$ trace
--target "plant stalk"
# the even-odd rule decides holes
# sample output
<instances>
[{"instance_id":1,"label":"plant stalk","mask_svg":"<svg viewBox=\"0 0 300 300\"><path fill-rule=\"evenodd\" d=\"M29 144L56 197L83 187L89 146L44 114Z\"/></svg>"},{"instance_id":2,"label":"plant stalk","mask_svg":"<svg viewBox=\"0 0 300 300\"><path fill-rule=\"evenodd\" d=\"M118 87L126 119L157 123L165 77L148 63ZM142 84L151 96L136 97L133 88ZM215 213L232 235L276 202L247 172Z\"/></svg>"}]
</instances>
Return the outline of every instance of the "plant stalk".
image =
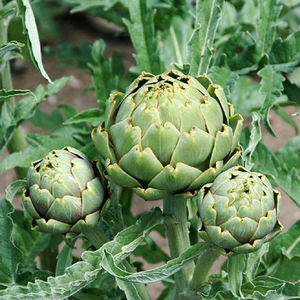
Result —
<instances>
[{"instance_id":1,"label":"plant stalk","mask_svg":"<svg viewBox=\"0 0 300 300\"><path fill-rule=\"evenodd\" d=\"M211 246L205 251L200 255L197 261L192 280L190 286L191 290L196 291L198 291L207 281L209 276L209 272L211 268L214 263L218 258L220 256L220 252L218 248L213 246Z\"/></svg>"},{"instance_id":2,"label":"plant stalk","mask_svg":"<svg viewBox=\"0 0 300 300\"><path fill-rule=\"evenodd\" d=\"M9 153L18 152L22 150L26 147L26 143L24 135L20 126L15 130L15 131L7 146ZM9 90L13 89L11 73L9 61L4 64L1 74L2 86L3 89ZM0 21L0 45L7 44L7 31L9 22L7 18ZM27 173L27 168L15 168L18 178L24 178ZM6 100L11 107L14 108L16 104L14 98L10 98ZM2 0L0 0L0 9L3 8L3 4Z\"/></svg>"},{"instance_id":3,"label":"plant stalk","mask_svg":"<svg viewBox=\"0 0 300 300\"><path fill-rule=\"evenodd\" d=\"M109 241L108 237L106 235L100 227L96 226L92 228L83 228L82 231L83 234L96 249L98 249L104 244Z\"/></svg>"},{"instance_id":4,"label":"plant stalk","mask_svg":"<svg viewBox=\"0 0 300 300\"><path fill-rule=\"evenodd\" d=\"M164 215L170 217L165 223L166 230L168 239L171 256L173 258L179 257L178 256L190 247L190 241L189 236L187 214L186 199L182 199L174 198L170 197L163 200L163 207ZM192 262L188 264L175 274L176 296L176 300L181 298L177 295L180 293L188 290L190 281L192 276L194 267L194 263Z\"/></svg>"},{"instance_id":5,"label":"plant stalk","mask_svg":"<svg viewBox=\"0 0 300 300\"><path fill-rule=\"evenodd\" d=\"M57 248L53 251L51 251L51 247L47 246L46 248L40 255L41 269L44 270L48 270L54 273L55 273L56 265L56 258L58 254L58 250Z\"/></svg>"}]
</instances>

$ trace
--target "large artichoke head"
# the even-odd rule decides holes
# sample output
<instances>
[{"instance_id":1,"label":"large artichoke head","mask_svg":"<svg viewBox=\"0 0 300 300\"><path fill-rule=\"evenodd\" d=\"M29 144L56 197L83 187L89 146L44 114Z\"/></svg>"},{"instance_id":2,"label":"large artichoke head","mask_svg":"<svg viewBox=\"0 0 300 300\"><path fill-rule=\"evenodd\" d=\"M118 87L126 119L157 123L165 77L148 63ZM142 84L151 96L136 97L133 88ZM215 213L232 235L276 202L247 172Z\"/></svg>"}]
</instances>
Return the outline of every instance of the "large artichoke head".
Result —
<instances>
[{"instance_id":1,"label":"large artichoke head","mask_svg":"<svg viewBox=\"0 0 300 300\"><path fill-rule=\"evenodd\" d=\"M218 246L226 250L227 253L249 253L255 251L261 247L263 243L267 242L281 232L282 226L278 220L281 204L281 196L279 192L273 189L268 179L262 174L248 171L240 166L236 166L220 174L213 183L204 186L198 196L201 225L199 233L201 238Z\"/></svg>"},{"instance_id":2,"label":"large artichoke head","mask_svg":"<svg viewBox=\"0 0 300 300\"><path fill-rule=\"evenodd\" d=\"M243 118L238 114L234 114L232 105L227 102L225 95L221 86L213 84L205 75L193 77L172 70L156 76L149 73L142 73L130 87L126 94L118 93L112 94L107 107L105 125L101 124L92 134L94 142L103 160L106 174L108 179L121 186L132 188L135 193L147 200L156 200L171 196L192 197L205 184L212 181L222 171L236 164L240 154L238 143L242 128Z\"/></svg>"},{"instance_id":3,"label":"large artichoke head","mask_svg":"<svg viewBox=\"0 0 300 300\"><path fill-rule=\"evenodd\" d=\"M67 147L61 150L53 150L44 158L33 163L29 169L27 177L27 188L24 190L22 202L24 207L34 220L33 225L37 230L55 234L80 233L83 227L92 227L96 225L100 216L100 212L105 204L106 196L106 188L104 183L98 178L92 165L88 160L83 153L71 147Z\"/></svg>"}]
</instances>

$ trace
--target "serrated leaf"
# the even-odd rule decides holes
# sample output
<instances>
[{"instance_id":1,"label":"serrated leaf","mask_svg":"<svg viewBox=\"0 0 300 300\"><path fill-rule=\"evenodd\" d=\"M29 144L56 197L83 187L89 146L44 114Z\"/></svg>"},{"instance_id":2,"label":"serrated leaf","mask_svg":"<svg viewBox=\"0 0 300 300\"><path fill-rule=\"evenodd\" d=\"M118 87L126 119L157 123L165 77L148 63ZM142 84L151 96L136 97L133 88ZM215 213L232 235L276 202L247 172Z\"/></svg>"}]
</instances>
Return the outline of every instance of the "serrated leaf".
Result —
<instances>
[{"instance_id":1,"label":"serrated leaf","mask_svg":"<svg viewBox=\"0 0 300 300\"><path fill-rule=\"evenodd\" d=\"M262 106L264 99L263 95L259 91L259 86L257 82L252 81L249 77L245 76L241 76L237 81L230 96L229 101L233 103L235 110L240 113L245 117L251 116L254 111L259 111Z\"/></svg>"},{"instance_id":2,"label":"serrated leaf","mask_svg":"<svg viewBox=\"0 0 300 300\"><path fill-rule=\"evenodd\" d=\"M18 12L17 16L22 19L23 27L23 31L28 37L28 47L30 51L31 57L33 62L39 70L44 78L50 83L53 83L45 70L42 61L42 57L40 41L37 27L33 12L29 0L18 0L16 1L18 8Z\"/></svg>"},{"instance_id":3,"label":"serrated leaf","mask_svg":"<svg viewBox=\"0 0 300 300\"><path fill-rule=\"evenodd\" d=\"M11 41L6 44L0 46L0 58L1 60L3 56L7 53L11 51L16 50L20 51L23 46L24 48L24 44L20 43L16 41Z\"/></svg>"},{"instance_id":4,"label":"serrated leaf","mask_svg":"<svg viewBox=\"0 0 300 300\"><path fill-rule=\"evenodd\" d=\"M72 5L76 7L72 8L71 13L76 13L84 11L90 9L94 7L102 7L106 10L110 9L110 8L116 4L116 3L121 2L125 3L125 1L123 0L66 0L67 3Z\"/></svg>"},{"instance_id":5,"label":"serrated leaf","mask_svg":"<svg viewBox=\"0 0 300 300\"><path fill-rule=\"evenodd\" d=\"M102 262L102 265L108 273L120 279L134 283L150 283L162 280L170 276L171 276L177 272L188 263L194 260L204 251L210 246L206 243L199 243L192 246L187 250L180 254L178 258L171 259L165 264L159 267L149 270L136 273L131 273L122 269L117 266L117 262L109 252L105 252L105 257Z\"/></svg>"},{"instance_id":6,"label":"serrated leaf","mask_svg":"<svg viewBox=\"0 0 300 300\"><path fill-rule=\"evenodd\" d=\"M299 172L295 168L289 169L280 161L277 158L266 146L260 143L257 147L253 155L253 159L254 165L255 170L264 174L272 178L277 186L281 187L295 203L297 205L300 207L300 179Z\"/></svg>"},{"instance_id":7,"label":"serrated leaf","mask_svg":"<svg viewBox=\"0 0 300 300\"><path fill-rule=\"evenodd\" d=\"M240 12L239 17L240 23L253 24L256 28L256 21L260 12L258 8L258 4L256 0L246 0L248 1L244 1L244 4Z\"/></svg>"},{"instance_id":8,"label":"serrated leaf","mask_svg":"<svg viewBox=\"0 0 300 300\"><path fill-rule=\"evenodd\" d=\"M294 282L298 281L300 277L300 256L289 259L286 257L283 258L280 264L280 266L275 273L272 274L273 277L280 279L285 281Z\"/></svg>"},{"instance_id":9,"label":"serrated leaf","mask_svg":"<svg viewBox=\"0 0 300 300\"><path fill-rule=\"evenodd\" d=\"M90 109L82 112L80 112L74 116L64 122L64 125L68 125L73 124L85 122L90 122L94 125L96 125L105 120L103 114L102 116L99 109Z\"/></svg>"},{"instance_id":10,"label":"serrated leaf","mask_svg":"<svg viewBox=\"0 0 300 300\"><path fill-rule=\"evenodd\" d=\"M2 98L3 99L9 99L9 98L17 96L31 95L35 96L34 95L30 90L19 90L13 89L15 90L10 90L0 89L0 102Z\"/></svg>"},{"instance_id":11,"label":"serrated leaf","mask_svg":"<svg viewBox=\"0 0 300 300\"><path fill-rule=\"evenodd\" d=\"M230 102L230 100L232 91L239 77L238 73L233 72L227 67L222 67L214 66L210 69L208 74L213 83L218 84L222 86L224 90L224 92Z\"/></svg>"},{"instance_id":12,"label":"serrated leaf","mask_svg":"<svg viewBox=\"0 0 300 300\"><path fill-rule=\"evenodd\" d=\"M258 64L260 57L257 50L256 44L252 44L242 48L244 49L234 57L232 59L228 59L228 65L232 71L234 71L241 75L246 74L257 69L258 68Z\"/></svg>"},{"instance_id":13,"label":"serrated leaf","mask_svg":"<svg viewBox=\"0 0 300 300\"><path fill-rule=\"evenodd\" d=\"M268 265L273 264L277 261L281 259L283 255L287 257L288 259L292 259L296 257L300 258L300 239L299 235L300 227L300 221L298 221L292 225L287 231L279 235L271 244L267 257L266 261Z\"/></svg>"},{"instance_id":14,"label":"serrated leaf","mask_svg":"<svg viewBox=\"0 0 300 300\"><path fill-rule=\"evenodd\" d=\"M165 69L171 68L174 63L181 67L187 60L188 50L187 48L188 40L191 35L193 30L192 27L192 17L184 19L178 16L174 16L172 20L171 26L167 32L162 32L160 35L160 57Z\"/></svg>"},{"instance_id":15,"label":"serrated leaf","mask_svg":"<svg viewBox=\"0 0 300 300\"><path fill-rule=\"evenodd\" d=\"M236 23L237 11L234 5L229 2L227 2L225 1L222 8L222 15L219 23L218 30L219 31L223 34L227 28L235 25Z\"/></svg>"},{"instance_id":16,"label":"serrated leaf","mask_svg":"<svg viewBox=\"0 0 300 300\"><path fill-rule=\"evenodd\" d=\"M55 149L59 149L65 146L69 146L77 148L80 148L81 145L72 138L72 134L82 131L86 132L73 127L62 127L49 136L45 136L36 134L31 136L30 144L25 149L20 152L16 152L9 155L0 161L0 174L2 174L8 170L12 168L18 167L22 167L26 168L29 167L31 162L41 158L48 154L51 150Z\"/></svg>"},{"instance_id":17,"label":"serrated leaf","mask_svg":"<svg viewBox=\"0 0 300 300\"><path fill-rule=\"evenodd\" d=\"M300 30L294 33L293 33L287 37L284 41L280 38L276 39L272 46L269 54L270 62L274 70L282 72L291 73L300 62Z\"/></svg>"},{"instance_id":18,"label":"serrated leaf","mask_svg":"<svg viewBox=\"0 0 300 300\"><path fill-rule=\"evenodd\" d=\"M22 258L21 251L16 247L12 241L13 222L11 218L11 214L13 213L14 209L11 203L4 197L0 202L0 250L1 254L0 259L0 286L4 286L8 287L14 285L16 282L18 265Z\"/></svg>"},{"instance_id":19,"label":"serrated leaf","mask_svg":"<svg viewBox=\"0 0 300 300\"><path fill-rule=\"evenodd\" d=\"M231 293L228 282L227 275L224 271L222 274L218 274L216 275L210 276L211 280L210 282L207 282L200 292L191 294L192 297L186 299L192 299L194 300L199 299L200 294L204 299L209 299L213 300L218 299L228 299L233 300L238 299Z\"/></svg>"},{"instance_id":20,"label":"serrated leaf","mask_svg":"<svg viewBox=\"0 0 300 300\"><path fill-rule=\"evenodd\" d=\"M102 39L98 39L100 40L95 41L92 47L91 56L92 54L93 63L88 63L88 66L92 72L92 79L94 84L96 95L97 100L100 110L101 114L104 114L106 105L106 101L111 93L118 88L118 80L117 75L113 74L112 65L112 59L106 57L104 52L105 50L105 43Z\"/></svg>"},{"instance_id":21,"label":"serrated leaf","mask_svg":"<svg viewBox=\"0 0 300 300\"><path fill-rule=\"evenodd\" d=\"M286 79L279 73L278 73L269 65L260 70L257 74L262 78L261 83L260 93L264 95L264 102L260 112L262 116L262 120L263 124L270 134L276 136L271 126L269 119L269 114L270 110L273 106L278 98L281 96L283 90L283 86L282 82Z\"/></svg>"},{"instance_id":22,"label":"serrated leaf","mask_svg":"<svg viewBox=\"0 0 300 300\"><path fill-rule=\"evenodd\" d=\"M5 190L5 197L8 201L12 202L12 201L15 196L20 190L26 186L26 180L19 180L12 182Z\"/></svg>"},{"instance_id":23,"label":"serrated leaf","mask_svg":"<svg viewBox=\"0 0 300 300\"><path fill-rule=\"evenodd\" d=\"M259 0L259 7L260 13L257 26L257 32L258 36L257 45L258 53L260 54L261 58L269 46L273 43L275 37L276 31L276 22L278 18L280 12L283 6L277 4L277 0Z\"/></svg>"},{"instance_id":24,"label":"serrated leaf","mask_svg":"<svg viewBox=\"0 0 300 300\"><path fill-rule=\"evenodd\" d=\"M300 170L300 163L299 159L300 149L300 136L295 137L289 141L275 153L276 156L279 161L280 162L288 167L288 169L297 168L295 169Z\"/></svg>"},{"instance_id":25,"label":"serrated leaf","mask_svg":"<svg viewBox=\"0 0 300 300\"><path fill-rule=\"evenodd\" d=\"M56 93L66 84L70 77L63 77L56 80L51 84L46 85L45 89L42 85L38 86L33 93L33 95L26 96L19 101L15 107L6 101L2 105L0 115L0 153L1 153L11 138L15 131L18 126L25 120L30 118L34 115L37 108L39 104L46 100L46 98ZM24 91L25 94L32 94L32 92L28 91Z\"/></svg>"},{"instance_id":26,"label":"serrated leaf","mask_svg":"<svg viewBox=\"0 0 300 300\"><path fill-rule=\"evenodd\" d=\"M255 299L261 300L286 299L295 299L299 298L300 286L300 282L292 283L287 282L273 277L265 276L258 276L251 282L246 283L248 284L243 285L243 291Z\"/></svg>"},{"instance_id":27,"label":"serrated leaf","mask_svg":"<svg viewBox=\"0 0 300 300\"><path fill-rule=\"evenodd\" d=\"M191 67L190 72L191 75L196 75L204 73L208 73L207 72L212 56L212 48L217 27L221 17L221 8L223 4L223 0L197 0L196 5L196 28L193 33L189 42L189 54L188 61Z\"/></svg>"},{"instance_id":28,"label":"serrated leaf","mask_svg":"<svg viewBox=\"0 0 300 300\"><path fill-rule=\"evenodd\" d=\"M4 290L0 290L0 298L21 299L34 299L41 297L44 299L63 299L69 297L83 288L96 279L102 271L100 264L104 256L104 250L108 251L113 254L116 261L120 262L133 252L155 226L162 223L164 219L161 210L157 208L145 214L138 220L136 224L129 227L118 233L113 240L105 244L99 249L93 252L89 251L83 253L82 257L82 261L76 263L66 269L65 274L57 277L48 277L46 281L37 280L33 283L29 283L25 286L15 285ZM2 220L0 217L0 225Z\"/></svg>"},{"instance_id":29,"label":"serrated leaf","mask_svg":"<svg viewBox=\"0 0 300 300\"><path fill-rule=\"evenodd\" d=\"M156 35L155 32L153 20L155 12L147 7L147 0L133 0L128 2L129 9L130 15L130 20L123 19L123 21L127 27L133 44L136 51L135 57L140 71L145 71L150 72L154 74L158 74L161 72L161 68L159 55Z\"/></svg>"}]
</instances>

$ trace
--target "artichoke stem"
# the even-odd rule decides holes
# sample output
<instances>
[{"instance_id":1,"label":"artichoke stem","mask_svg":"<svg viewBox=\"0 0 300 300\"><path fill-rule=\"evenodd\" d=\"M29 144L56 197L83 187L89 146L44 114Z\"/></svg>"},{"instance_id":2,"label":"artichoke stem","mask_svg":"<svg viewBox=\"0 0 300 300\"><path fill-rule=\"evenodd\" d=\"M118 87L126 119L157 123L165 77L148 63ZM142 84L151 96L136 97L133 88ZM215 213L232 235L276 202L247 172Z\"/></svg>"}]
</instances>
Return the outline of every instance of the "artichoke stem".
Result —
<instances>
[{"instance_id":1,"label":"artichoke stem","mask_svg":"<svg viewBox=\"0 0 300 300\"><path fill-rule=\"evenodd\" d=\"M83 228L81 229L82 233L95 248L98 249L104 244L109 241L108 237L106 235L100 227L96 226L92 228Z\"/></svg>"},{"instance_id":2,"label":"artichoke stem","mask_svg":"<svg viewBox=\"0 0 300 300\"><path fill-rule=\"evenodd\" d=\"M43 252L40 255L41 269L43 270L47 270L51 272L55 273L57 256L58 254L58 248L52 250L50 246L47 246Z\"/></svg>"},{"instance_id":3,"label":"artichoke stem","mask_svg":"<svg viewBox=\"0 0 300 300\"><path fill-rule=\"evenodd\" d=\"M197 261L192 280L190 286L191 290L196 291L197 291L205 284L208 279L210 270L215 261L217 260L220 255L220 251L217 247L211 246L205 251L200 255Z\"/></svg>"},{"instance_id":4,"label":"artichoke stem","mask_svg":"<svg viewBox=\"0 0 300 300\"><path fill-rule=\"evenodd\" d=\"M163 207L164 215L170 217L170 219L166 220L165 224L170 251L172 259L178 257L179 255L190 247L190 243L188 227L186 199L172 198L165 198L163 202ZM194 267L194 263L192 262L188 264L175 274L175 278L176 294L175 299L180 299L179 294L180 293L188 290L189 285L193 272Z\"/></svg>"}]
</instances>

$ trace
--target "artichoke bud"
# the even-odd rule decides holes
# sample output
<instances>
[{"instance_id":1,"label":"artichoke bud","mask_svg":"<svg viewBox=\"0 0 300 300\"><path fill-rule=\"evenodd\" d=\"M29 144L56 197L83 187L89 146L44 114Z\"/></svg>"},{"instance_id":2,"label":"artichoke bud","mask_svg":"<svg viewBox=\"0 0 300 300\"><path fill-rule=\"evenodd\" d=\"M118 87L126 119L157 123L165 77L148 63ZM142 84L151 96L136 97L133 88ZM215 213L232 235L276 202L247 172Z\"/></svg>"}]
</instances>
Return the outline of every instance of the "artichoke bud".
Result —
<instances>
[{"instance_id":1,"label":"artichoke bud","mask_svg":"<svg viewBox=\"0 0 300 300\"><path fill-rule=\"evenodd\" d=\"M112 93L106 109L105 125L101 124L98 128L93 130L92 137L96 147L100 154L105 170L105 174L108 179L121 186L132 188L135 193L147 200L156 200L172 196L185 197L189 198L195 195L203 185L213 181L219 173L237 164L241 151L238 144L242 129L243 119L240 114L234 114L233 106L228 103L221 86L213 84L206 75L194 77L185 75L177 71L171 70L156 76L149 73L143 73L129 88L127 94L117 93Z\"/></svg>"},{"instance_id":2,"label":"artichoke bud","mask_svg":"<svg viewBox=\"0 0 300 300\"><path fill-rule=\"evenodd\" d=\"M109 199L106 182L100 177L96 168L90 163L85 155L76 149L70 147L66 147L61 150L53 150L44 158L32 163L27 175L27 187L24 191L22 199L23 205L26 210L33 217L33 228L42 231L54 234L80 233L83 228L91 228L96 225L103 212L108 205Z\"/></svg>"},{"instance_id":3,"label":"artichoke bud","mask_svg":"<svg viewBox=\"0 0 300 300\"><path fill-rule=\"evenodd\" d=\"M198 195L198 206L201 223L199 234L202 239L224 249L227 254L234 253L249 253L257 250L266 242L270 240L280 233L283 228L278 219L281 207L281 196L279 192L273 189L268 179L263 174L248 171L241 166L236 166L222 173L215 179L213 183L205 185Z\"/></svg>"}]
</instances>

